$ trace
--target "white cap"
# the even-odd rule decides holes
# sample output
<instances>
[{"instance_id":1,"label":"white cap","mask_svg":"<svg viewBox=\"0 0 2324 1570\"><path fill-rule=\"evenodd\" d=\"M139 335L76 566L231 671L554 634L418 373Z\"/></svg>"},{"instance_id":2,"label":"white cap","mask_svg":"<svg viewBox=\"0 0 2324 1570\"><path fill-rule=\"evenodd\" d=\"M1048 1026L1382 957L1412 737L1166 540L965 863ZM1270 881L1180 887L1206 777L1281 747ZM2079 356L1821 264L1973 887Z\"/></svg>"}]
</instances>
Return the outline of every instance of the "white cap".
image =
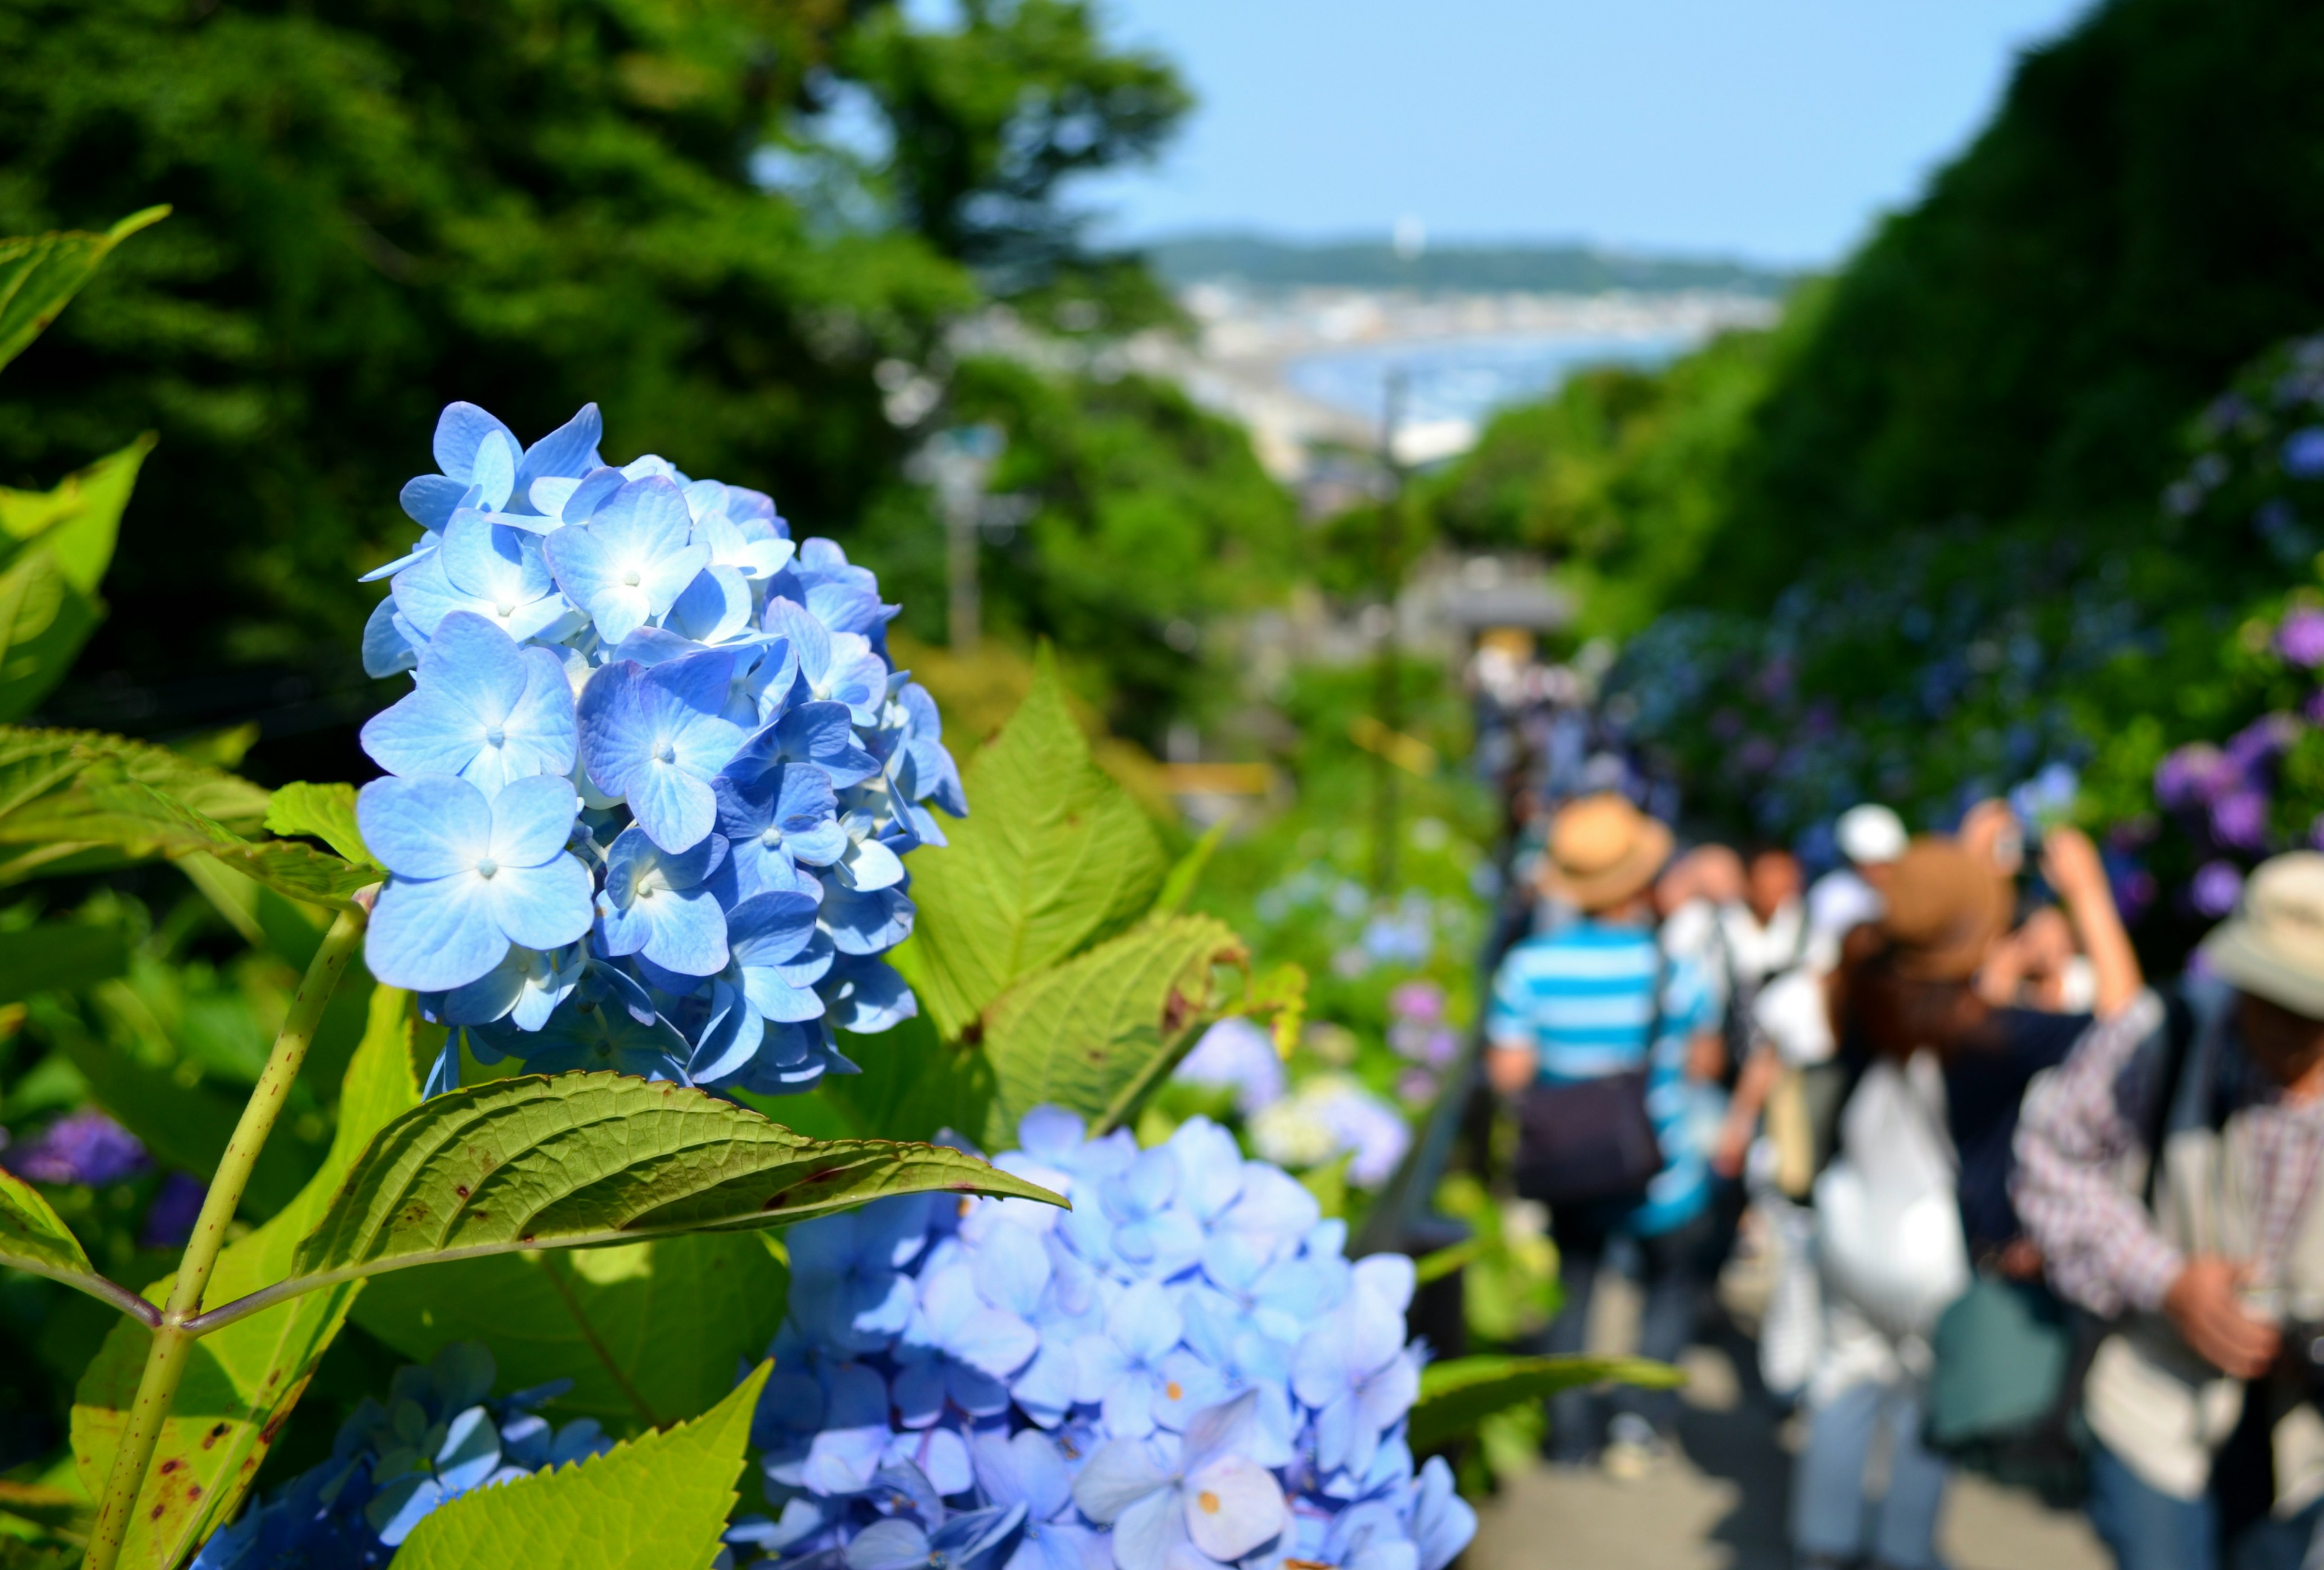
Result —
<instances>
[{"instance_id":1,"label":"white cap","mask_svg":"<svg viewBox=\"0 0 2324 1570\"><path fill-rule=\"evenodd\" d=\"M1892 863L1904 856L1910 837L1900 817L1889 807L1863 803L1840 815L1835 827L1835 836L1840 851L1854 864L1873 865Z\"/></svg>"}]
</instances>

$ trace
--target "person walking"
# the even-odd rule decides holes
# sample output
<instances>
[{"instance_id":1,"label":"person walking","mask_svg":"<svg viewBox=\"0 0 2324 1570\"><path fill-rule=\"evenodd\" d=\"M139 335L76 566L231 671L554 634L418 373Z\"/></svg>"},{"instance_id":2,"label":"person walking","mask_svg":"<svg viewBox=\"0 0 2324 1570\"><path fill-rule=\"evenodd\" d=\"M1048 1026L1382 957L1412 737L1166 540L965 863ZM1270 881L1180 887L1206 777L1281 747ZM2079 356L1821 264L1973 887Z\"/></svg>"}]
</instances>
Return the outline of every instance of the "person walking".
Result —
<instances>
[{"instance_id":1,"label":"person walking","mask_svg":"<svg viewBox=\"0 0 2324 1570\"><path fill-rule=\"evenodd\" d=\"M1646 1288L1637 1352L1647 1359L1676 1360L1692 1336L1702 1294L1702 1261L1708 1224L1709 1167L1690 1127L1699 1089L1720 1079L1720 1038L1699 965L1663 952L1653 922L1650 888L1673 848L1670 829L1610 792L1580 799L1559 813L1550 827L1541 878L1544 893L1577 912L1568 922L1512 947L1496 972L1487 1020L1489 1079L1499 1093L1519 1100L1518 1191L1549 1205L1563 1293L1562 1310L1545 1334L1550 1353L1582 1351L1594 1285L1618 1242L1636 1248ZM1616 1477L1640 1476L1667 1450L1679 1409L1675 1391L1618 1391L1602 1455ZM1595 1394L1573 1390L1550 1400L1552 1457L1567 1464L1585 1464L1600 1445Z\"/></svg>"},{"instance_id":2,"label":"person walking","mask_svg":"<svg viewBox=\"0 0 2324 1570\"><path fill-rule=\"evenodd\" d=\"M1791 1530L1800 1565L1812 1570L1868 1563L1883 1570L1934 1570L1936 1534L1950 1471L1921 1440L1932 1331L1941 1310L1969 1284L1969 1262L1960 1211L1958 1129L1948 1122L1949 1063L1990 1024L1971 981L2006 925L2008 891L1988 867L1947 839L1914 840L1886 869L1880 921L1848 934L1835 995L1843 1058L1855 1064L1856 1081L1839 1113L1839 1152L1814 1183L1815 1244L1821 1285L1822 1328L1805 1395L1810 1433L1794 1471ZM1886 1436L1886 1481L1876 1495L1868 1464Z\"/></svg>"},{"instance_id":3,"label":"person walking","mask_svg":"<svg viewBox=\"0 0 2324 1570\"><path fill-rule=\"evenodd\" d=\"M2015 1205L2059 1294L2112 1323L2089 1363L2082 1405L2094 1444L2089 1472L2091 1522L2124 1570L2289 1570L2310 1561L2324 1505L2324 1420L2318 1416L2319 1328L2324 1328L2324 1206L2313 1203L2324 1150L2324 854L2295 851L2264 863L2248 880L2238 910L2204 939L2197 953L2211 977L2183 984L2175 1007L2149 993L2089 1032L2054 1079L2027 1101L2016 1137Z\"/></svg>"}]
</instances>

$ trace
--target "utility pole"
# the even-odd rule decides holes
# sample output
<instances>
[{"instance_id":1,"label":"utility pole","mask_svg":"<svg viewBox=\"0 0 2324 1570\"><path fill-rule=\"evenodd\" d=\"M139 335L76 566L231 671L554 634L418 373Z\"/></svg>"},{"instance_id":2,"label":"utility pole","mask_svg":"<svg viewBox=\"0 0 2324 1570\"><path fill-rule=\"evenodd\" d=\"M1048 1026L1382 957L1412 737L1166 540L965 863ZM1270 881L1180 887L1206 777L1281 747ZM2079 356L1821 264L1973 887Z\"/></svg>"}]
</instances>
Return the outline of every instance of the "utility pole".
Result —
<instances>
[{"instance_id":1,"label":"utility pole","mask_svg":"<svg viewBox=\"0 0 2324 1570\"><path fill-rule=\"evenodd\" d=\"M922 468L935 488L945 534L948 643L954 654L966 658L976 654L981 640L981 594L979 577L979 531L988 510L985 486L1004 442L1002 432L991 425L974 425L945 430L933 439L923 451Z\"/></svg>"},{"instance_id":2,"label":"utility pole","mask_svg":"<svg viewBox=\"0 0 2324 1570\"><path fill-rule=\"evenodd\" d=\"M1375 711L1385 738L1401 732L1397 609L1400 582L1399 558L1406 486L1404 471L1397 452L1397 439L1405 416L1408 374L1403 366L1391 367L1386 379L1380 457L1385 476L1377 540L1377 569L1382 612L1375 651ZM1370 882L1375 898L1386 898L1395 887L1398 834L1396 767L1385 744L1373 753L1373 850Z\"/></svg>"}]
</instances>

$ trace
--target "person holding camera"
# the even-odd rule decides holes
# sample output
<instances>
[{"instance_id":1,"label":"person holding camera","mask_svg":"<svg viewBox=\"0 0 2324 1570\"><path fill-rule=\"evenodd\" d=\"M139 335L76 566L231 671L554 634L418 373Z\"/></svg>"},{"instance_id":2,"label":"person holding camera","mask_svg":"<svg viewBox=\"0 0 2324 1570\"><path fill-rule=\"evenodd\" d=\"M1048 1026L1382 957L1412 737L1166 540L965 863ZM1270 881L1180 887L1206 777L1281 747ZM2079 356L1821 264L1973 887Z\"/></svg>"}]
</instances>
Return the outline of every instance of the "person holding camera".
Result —
<instances>
[{"instance_id":1,"label":"person holding camera","mask_svg":"<svg viewBox=\"0 0 2324 1570\"><path fill-rule=\"evenodd\" d=\"M2124 1570L2292 1570L2306 1561L2324 1504L2324 1416L2319 1416L2318 1361L2324 1356L2324 1206L2313 1203L2324 1150L2324 854L2295 851L2264 863L2248 881L2239 910L2200 944L2199 970L2169 1007L2152 993L2089 1031L2055 1077L2028 1098L2018 1130L2013 1198L2057 1291L2109 1323L2089 1363L2082 1401L2092 1444L2089 1513Z\"/></svg>"}]
</instances>

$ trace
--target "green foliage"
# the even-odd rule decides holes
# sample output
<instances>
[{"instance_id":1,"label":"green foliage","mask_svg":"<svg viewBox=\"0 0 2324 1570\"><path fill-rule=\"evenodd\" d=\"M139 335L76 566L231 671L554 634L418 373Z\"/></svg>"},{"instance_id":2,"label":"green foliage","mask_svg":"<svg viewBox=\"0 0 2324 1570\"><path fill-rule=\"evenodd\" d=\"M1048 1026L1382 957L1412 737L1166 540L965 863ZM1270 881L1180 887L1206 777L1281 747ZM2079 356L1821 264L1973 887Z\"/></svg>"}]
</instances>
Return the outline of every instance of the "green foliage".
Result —
<instances>
[{"instance_id":1,"label":"green foliage","mask_svg":"<svg viewBox=\"0 0 2324 1570\"><path fill-rule=\"evenodd\" d=\"M197 1341L133 1518L124 1565L169 1570L232 1515L320 1357L337 1333L362 1283L353 1280L264 1309ZM300 1239L327 1214L335 1195L375 1133L419 1100L413 1067L418 1031L408 993L381 987L373 993L368 1029L349 1068L331 1153L294 1202L220 1254L206 1298L221 1304L271 1284L290 1267ZM102 1494L152 1338L143 1324L117 1322L79 1385L72 1414L72 1448L81 1481L92 1494ZM162 1302L171 1283L166 1278L145 1289L150 1301Z\"/></svg>"},{"instance_id":2,"label":"green foliage","mask_svg":"<svg viewBox=\"0 0 2324 1570\"><path fill-rule=\"evenodd\" d=\"M853 1133L930 1141L945 1131L984 1130L996 1089L992 1062L978 1045L941 1039L929 1015L924 1012L878 1036L843 1037L843 1050L864 1070L861 1075L827 1076L814 1097L835 1108ZM796 1122L795 1098L767 1098L762 1109Z\"/></svg>"},{"instance_id":3,"label":"green foliage","mask_svg":"<svg viewBox=\"0 0 2324 1570\"><path fill-rule=\"evenodd\" d=\"M320 839L346 862L360 868L379 869L379 864L364 843L355 815L355 787L344 783L317 784L300 781L280 787L270 798L264 821L269 831L281 836L307 836Z\"/></svg>"},{"instance_id":4,"label":"green foliage","mask_svg":"<svg viewBox=\"0 0 2324 1570\"><path fill-rule=\"evenodd\" d=\"M302 1293L399 1267L528 1250L634 1242L678 1232L786 1224L889 1195L944 1189L1059 1201L1045 1190L947 1148L872 1141L815 1142L706 1092L608 1073L515 1076L447 1092L422 1103L381 1131L292 1260L286 1289Z\"/></svg>"},{"instance_id":5,"label":"green foliage","mask_svg":"<svg viewBox=\"0 0 2324 1570\"><path fill-rule=\"evenodd\" d=\"M1003 635L1053 641L1099 681L1110 728L1157 750L1170 719L1198 715L1221 682L1186 636L1222 615L1268 604L1299 571L1300 525L1290 496L1261 469L1242 429L1197 405L1176 385L1137 375L1051 373L1016 361L983 356L966 359L954 374L949 409L954 419L991 424L1008 439L988 487L1029 511L1000 541L988 528L981 551L986 621ZM908 610L931 618L942 608L941 531L923 518L890 521L874 535L887 581L895 581Z\"/></svg>"},{"instance_id":6,"label":"green foliage","mask_svg":"<svg viewBox=\"0 0 2324 1570\"><path fill-rule=\"evenodd\" d=\"M1000 1093L989 1113L984 1140L991 1149L1011 1144L1019 1119L1038 1105L1056 1104L1094 1114L1093 1132L1121 1124L1191 1045L1196 1022L1205 1022L1214 1000L1213 967L1248 959L1233 932L1211 917L1176 916L1148 922L1020 983L992 1007L982 1042Z\"/></svg>"},{"instance_id":7,"label":"green foliage","mask_svg":"<svg viewBox=\"0 0 2324 1570\"><path fill-rule=\"evenodd\" d=\"M1526 550L1555 559L1577 601L1577 633L1625 635L1639 629L1689 580L1724 519L1735 465L1752 435L1751 419L1795 331L1731 331L1661 371L1607 368L1577 374L1547 400L1507 410L1488 424L1474 449L1422 486L1422 502L1440 532L1471 550Z\"/></svg>"},{"instance_id":8,"label":"green foliage","mask_svg":"<svg viewBox=\"0 0 2324 1570\"><path fill-rule=\"evenodd\" d=\"M950 845L915 854L913 896L921 916L915 936L898 956L942 1035L961 1039L1009 987L1129 924L1150 906L1167 868L1156 831L1131 800L1096 765L1068 711L1052 657L1044 651L1032 692L999 736L975 754L964 775L973 815L947 830Z\"/></svg>"},{"instance_id":9,"label":"green foliage","mask_svg":"<svg viewBox=\"0 0 2324 1570\"><path fill-rule=\"evenodd\" d=\"M715 1408L693 1422L623 1445L604 1455L452 1500L425 1518L395 1555L403 1570L466 1570L478 1565L547 1562L567 1570L706 1570L717 1555L749 1439L752 1414L772 1364L764 1362Z\"/></svg>"},{"instance_id":10,"label":"green foliage","mask_svg":"<svg viewBox=\"0 0 2324 1570\"><path fill-rule=\"evenodd\" d=\"M2157 534L2152 503L2172 467L2173 430L2241 364L2271 341L2324 320L2324 191L2312 174L2324 143L2324 13L2278 0L2111 0L2064 37L2024 57L1997 116L1912 208L1889 220L1838 279L1804 342L1768 390L1721 533L1694 584L1708 603L1757 609L1811 562L1879 545L1900 529L1970 518L1989 523L2036 516L2065 521L2097 555Z\"/></svg>"},{"instance_id":11,"label":"green foliage","mask_svg":"<svg viewBox=\"0 0 2324 1570\"><path fill-rule=\"evenodd\" d=\"M128 216L103 234L65 233L0 240L0 367L14 358L53 321L119 242L168 216L168 207L152 207Z\"/></svg>"},{"instance_id":12,"label":"green foliage","mask_svg":"<svg viewBox=\"0 0 2324 1570\"><path fill-rule=\"evenodd\" d=\"M881 506L918 512L898 472L911 436L887 419L874 367L927 362L949 318L980 302L979 282L1010 288L1078 264L1057 182L1151 150L1184 106L1184 94L1158 60L1113 46L1087 7L1043 0L971 5L958 28L926 26L901 6L807 6L733 0L676 7L561 0L189 11L141 0L32 0L0 16L0 230L104 221L161 192L177 216L116 261L0 388L0 476L58 471L157 429L171 457L169 495L132 503L97 664L154 684L193 661L273 662L355 707L370 694L355 663L355 633L379 591L352 579L401 550L410 531L390 500L425 458L436 411L456 397L482 403L530 437L594 396L605 409L609 455L651 450L770 491L806 532L835 531ZM840 108L869 106L900 151L896 163L849 152Z\"/></svg>"},{"instance_id":13,"label":"green foliage","mask_svg":"<svg viewBox=\"0 0 2324 1570\"><path fill-rule=\"evenodd\" d=\"M737 1364L761 1353L784 1318L788 1274L768 1233L706 1233L600 1249L506 1254L455 1261L424 1271L392 1272L371 1279L352 1312L356 1324L412 1362L425 1362L451 1342L480 1342L492 1351L504 1384L521 1388L569 1378L574 1388L553 1403L558 1409L597 1418L616 1432L663 1424L703 1412L732 1388Z\"/></svg>"},{"instance_id":14,"label":"green foliage","mask_svg":"<svg viewBox=\"0 0 2324 1570\"><path fill-rule=\"evenodd\" d=\"M121 517L141 466L155 440L150 433L42 494L0 490L0 722L22 718L63 679L81 647L105 614L95 590L112 558Z\"/></svg>"},{"instance_id":15,"label":"green foliage","mask_svg":"<svg viewBox=\"0 0 2324 1570\"><path fill-rule=\"evenodd\" d=\"M128 963L127 947L119 930L90 923L56 921L10 931L0 944L0 1004L16 1002L43 992L77 991L122 974Z\"/></svg>"},{"instance_id":16,"label":"green foliage","mask_svg":"<svg viewBox=\"0 0 2324 1570\"><path fill-rule=\"evenodd\" d=\"M1420 1393L1409 1417L1408 1440L1416 1454L1426 1454L1474 1432L1483 1421L1521 1403L1536 1403L1559 1391L1578 1386L1616 1382L1651 1388L1673 1388L1683 1383L1685 1376L1674 1367L1637 1359L1573 1356L1526 1357L1490 1355L1444 1360L1430 1363L1422 1371Z\"/></svg>"}]
</instances>

